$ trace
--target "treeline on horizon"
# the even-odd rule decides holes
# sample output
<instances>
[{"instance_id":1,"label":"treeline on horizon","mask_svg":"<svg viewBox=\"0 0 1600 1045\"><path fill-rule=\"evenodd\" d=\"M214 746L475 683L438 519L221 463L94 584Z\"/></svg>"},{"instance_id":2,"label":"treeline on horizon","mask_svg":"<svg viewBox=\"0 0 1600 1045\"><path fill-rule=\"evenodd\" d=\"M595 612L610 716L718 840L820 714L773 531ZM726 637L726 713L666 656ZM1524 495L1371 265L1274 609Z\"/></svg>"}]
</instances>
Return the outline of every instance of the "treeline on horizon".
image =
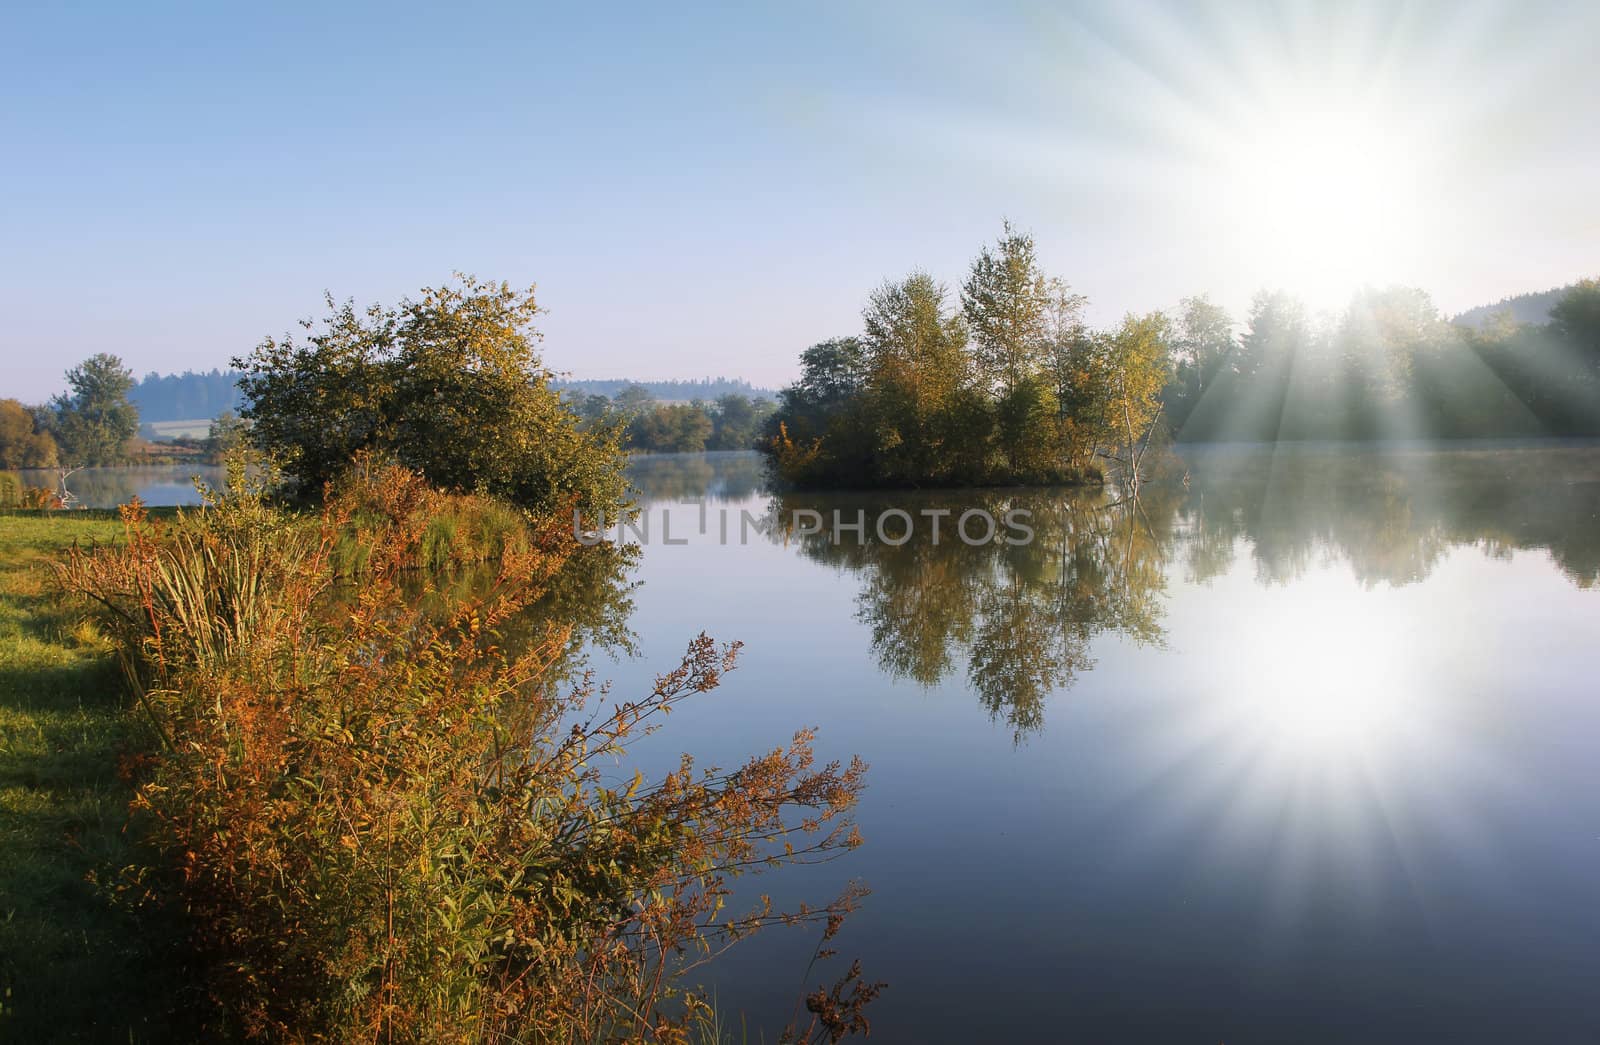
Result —
<instances>
[{"instance_id":1,"label":"treeline on horizon","mask_svg":"<svg viewBox=\"0 0 1600 1045\"><path fill-rule=\"evenodd\" d=\"M1109 466L1137 480L1139 459L1152 444L1171 437L1186 441L1346 440L1600 435L1600 282L1584 279L1557 294L1545 323L1519 323L1507 309L1476 326L1446 321L1425 291L1403 286L1362 289L1339 313L1316 313L1284 291L1261 291L1241 322L1204 296L1186 298L1170 311L1128 316L1112 329L1092 330L1082 318L1087 298L1040 269L1032 237L1007 225L998 242L979 253L957 295L923 271L873 291L863 312L863 333L817 343L801 355L802 378L781 392L766 448L780 477L801 486L945 485L1094 480Z\"/></svg>"},{"instance_id":2,"label":"treeline on horizon","mask_svg":"<svg viewBox=\"0 0 1600 1045\"><path fill-rule=\"evenodd\" d=\"M1451 322L1458 325L1481 328L1494 322L1500 322L1503 316L1507 316L1516 323L1527 324L1542 324L1548 322L1553 307L1573 286L1567 285L1543 291L1525 293L1507 296L1492 304L1481 305L1466 310L1451 318Z\"/></svg>"},{"instance_id":3,"label":"treeline on horizon","mask_svg":"<svg viewBox=\"0 0 1600 1045\"><path fill-rule=\"evenodd\" d=\"M612 396L563 390L563 402L579 417L586 430L617 429L624 449L652 453L690 453L711 450L751 450L757 447L776 405L766 396L751 397L741 392L726 392L709 401L698 397L686 402L658 402L649 384L625 383Z\"/></svg>"},{"instance_id":4,"label":"treeline on horizon","mask_svg":"<svg viewBox=\"0 0 1600 1045\"><path fill-rule=\"evenodd\" d=\"M137 409L140 421L145 423L216 418L226 412L239 413L244 403L243 394L239 386L240 372L232 368L225 370L215 368L202 372L190 371L165 375L151 371L130 387L128 398Z\"/></svg>"},{"instance_id":5,"label":"treeline on horizon","mask_svg":"<svg viewBox=\"0 0 1600 1045\"><path fill-rule=\"evenodd\" d=\"M636 394L633 390L642 389L654 399L670 403L685 403L697 400L710 401L728 395L741 395L749 399L773 399L776 394L774 390L756 386L743 379L710 376L696 379L635 380L631 379L587 379L559 378L551 381L551 388L573 399L595 394L614 400L625 393Z\"/></svg>"},{"instance_id":6,"label":"treeline on horizon","mask_svg":"<svg viewBox=\"0 0 1600 1045\"><path fill-rule=\"evenodd\" d=\"M744 380L544 380L587 424L619 424L626 448L661 453L786 447L779 464L790 479L817 484L1045 481L1093 478L1106 463L1118 467L1144 441L1267 441L1586 436L1600 434L1600 293L1593 279L1476 308L1447 321L1421 289L1397 286L1361 290L1339 313L1316 313L1286 291L1261 291L1241 318L1200 295L1106 331L1091 330L1081 318L1087 298L1039 271L1031 238L1008 229L997 245L977 258L957 301L925 272L878 289L866 309L865 334L823 341L802 353L802 379L780 392L776 408L762 391ZM7 400L0 417L0 468L112 463L129 457L130 425L233 416L242 410L241 372L233 368L131 379L120 359L94 356L89 385L38 407ZM210 441L188 440L198 452Z\"/></svg>"},{"instance_id":7,"label":"treeline on horizon","mask_svg":"<svg viewBox=\"0 0 1600 1045\"><path fill-rule=\"evenodd\" d=\"M1478 327L1443 319L1426 291L1402 286L1363 289L1338 313L1313 314L1301 300L1279 290L1256 294L1237 336L1230 315L1204 298L1184 299L1171 324L1172 377L1162 396L1177 437L1185 442L1582 436L1600 434L1600 282L1584 279L1556 296L1546 323L1518 323L1510 310L1494 313Z\"/></svg>"},{"instance_id":8,"label":"treeline on horizon","mask_svg":"<svg viewBox=\"0 0 1600 1045\"><path fill-rule=\"evenodd\" d=\"M215 369L164 374L152 371L137 380L128 391L128 399L137 409L142 423L211 419L227 412L240 413L245 401L239 383L242 373L236 369ZM671 403L709 402L730 395L741 395L751 400L775 398L775 392L742 379L709 376L695 379L634 380L626 379L551 379L550 387L573 400L596 394L613 399L628 390L642 388L655 400Z\"/></svg>"},{"instance_id":9,"label":"treeline on horizon","mask_svg":"<svg viewBox=\"0 0 1600 1045\"><path fill-rule=\"evenodd\" d=\"M141 421L154 422L213 418L225 411L239 412L245 402L238 383L242 375L239 370L214 368L208 371L185 370L181 373L161 374L153 370L137 381L129 392L129 398L139 410ZM724 377L706 377L697 379L671 379L648 381L624 379L555 379L550 382L552 388L567 395L598 394L612 399L630 388L644 388L654 399L672 402L688 402L696 399L710 400L731 394L739 394L751 398L773 398L775 393L744 380Z\"/></svg>"}]
</instances>

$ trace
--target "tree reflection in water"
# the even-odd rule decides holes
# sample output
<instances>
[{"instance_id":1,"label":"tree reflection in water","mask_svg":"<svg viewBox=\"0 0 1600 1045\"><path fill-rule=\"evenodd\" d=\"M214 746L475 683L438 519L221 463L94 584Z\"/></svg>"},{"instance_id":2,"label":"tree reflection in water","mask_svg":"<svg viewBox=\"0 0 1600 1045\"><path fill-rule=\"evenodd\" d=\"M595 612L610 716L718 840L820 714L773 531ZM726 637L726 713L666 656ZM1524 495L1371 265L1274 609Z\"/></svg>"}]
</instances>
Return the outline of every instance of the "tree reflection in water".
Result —
<instances>
[{"instance_id":1,"label":"tree reflection in water","mask_svg":"<svg viewBox=\"0 0 1600 1045\"><path fill-rule=\"evenodd\" d=\"M645 500L671 502L704 501L714 503L742 501L755 495L765 482L764 459L754 451L722 451L702 453L665 454L634 454L627 469L628 481Z\"/></svg>"},{"instance_id":2,"label":"tree reflection in water","mask_svg":"<svg viewBox=\"0 0 1600 1045\"><path fill-rule=\"evenodd\" d=\"M1042 726L1044 701L1051 692L1069 687L1080 672L1092 669L1091 642L1108 631L1151 645L1162 642L1160 597L1174 514L1171 493L1151 490L1138 500L1120 501L1102 491L1008 490L895 495L892 505L861 496L779 498L774 504L775 536L795 541L807 556L861 575L857 617L869 626L878 663L889 674L931 687L960 670L994 718L1004 721L1019 739ZM1000 520L1013 511L1026 511L1034 539L970 545L953 536L947 523L936 542L922 512L950 509L950 520L976 508ZM869 537L858 544L851 533L835 543L830 529L808 535L791 525L798 509L814 510L830 521L835 511L851 522L863 511ZM904 544L892 545L872 538L879 515L893 507L923 521ZM897 535L904 527L892 520L884 528Z\"/></svg>"},{"instance_id":3,"label":"tree reflection in water","mask_svg":"<svg viewBox=\"0 0 1600 1045\"><path fill-rule=\"evenodd\" d=\"M1248 556L1259 585L1286 585L1319 564L1343 563L1364 586L1412 584L1426 578L1453 548L1475 545L1494 558L1533 548L1546 551L1575 586L1600 586L1600 450L1577 447L1520 451L1388 452L1315 449L1191 454L1191 483L1147 484L1137 500L1086 490L993 490L778 496L771 502L771 537L858 577L857 617L869 627L874 654L884 672L931 688L961 672L981 703L1020 740L1043 726L1045 700L1094 667L1093 640L1112 634L1149 647L1163 645L1163 596L1170 579L1207 584ZM1032 542L971 546L952 536L948 522L973 508L999 519L1018 508L1031 514ZM860 541L854 531L809 533L794 523L801 510L867 522ZM905 544L892 545L876 538L878 516L896 508L920 521ZM941 539L935 543L923 512L949 509ZM890 519L884 529L898 536L904 522Z\"/></svg>"}]
</instances>

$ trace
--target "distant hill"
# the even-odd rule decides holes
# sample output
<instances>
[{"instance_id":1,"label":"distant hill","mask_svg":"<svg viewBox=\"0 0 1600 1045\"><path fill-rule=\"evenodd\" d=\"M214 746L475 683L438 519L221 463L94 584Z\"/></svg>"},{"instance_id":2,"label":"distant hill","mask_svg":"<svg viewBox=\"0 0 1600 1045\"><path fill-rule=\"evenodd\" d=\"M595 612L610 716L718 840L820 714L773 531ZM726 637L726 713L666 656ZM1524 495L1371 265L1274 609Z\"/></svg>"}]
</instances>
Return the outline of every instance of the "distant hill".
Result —
<instances>
[{"instance_id":1,"label":"distant hill","mask_svg":"<svg viewBox=\"0 0 1600 1045\"><path fill-rule=\"evenodd\" d=\"M128 396L139 411L141 423L148 424L212 419L228 409L238 413L243 404L237 383L241 375L237 370L213 370L206 372L187 371L180 374L148 373L136 383ZM642 384L657 400L669 401L712 400L725 394L741 394L753 399L759 397L776 398L775 391L757 387L744 380L710 377L692 380L631 381L627 380L559 380L551 383L559 391L613 396L630 384Z\"/></svg>"},{"instance_id":2,"label":"distant hill","mask_svg":"<svg viewBox=\"0 0 1600 1045\"><path fill-rule=\"evenodd\" d=\"M137 382L128 397L138 409L141 423L184 421L214 418L226 410L239 411L241 398L237 385L240 375L239 371L214 369L208 372L187 371L181 374L162 375L151 371Z\"/></svg>"},{"instance_id":3,"label":"distant hill","mask_svg":"<svg viewBox=\"0 0 1600 1045\"><path fill-rule=\"evenodd\" d=\"M1539 292L1527 293L1505 298L1495 304L1479 306L1461 313L1453 318L1452 322L1475 328L1483 328L1497 313L1508 312L1516 324L1542 324L1548 322L1551 309L1570 288L1570 285Z\"/></svg>"},{"instance_id":4,"label":"distant hill","mask_svg":"<svg viewBox=\"0 0 1600 1045\"><path fill-rule=\"evenodd\" d=\"M657 400L686 402L695 399L711 400L727 394L739 394L751 398L764 397L770 399L777 398L774 390L757 387L742 379L714 378L707 379L640 381L617 379L595 380L558 380L551 383L553 388L566 393L597 394L613 399L622 389L632 385L644 386Z\"/></svg>"}]
</instances>

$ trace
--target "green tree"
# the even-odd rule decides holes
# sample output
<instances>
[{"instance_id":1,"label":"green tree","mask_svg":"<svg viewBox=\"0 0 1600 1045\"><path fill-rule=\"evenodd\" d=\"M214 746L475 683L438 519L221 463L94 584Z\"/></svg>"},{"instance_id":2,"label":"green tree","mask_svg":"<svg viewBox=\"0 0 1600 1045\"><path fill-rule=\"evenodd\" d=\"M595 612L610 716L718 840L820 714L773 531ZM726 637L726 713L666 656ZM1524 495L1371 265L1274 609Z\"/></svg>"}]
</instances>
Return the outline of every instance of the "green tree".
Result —
<instances>
[{"instance_id":1,"label":"green tree","mask_svg":"<svg viewBox=\"0 0 1600 1045\"><path fill-rule=\"evenodd\" d=\"M629 422L627 429L629 444L638 449L655 452L678 453L703 451L713 429L713 421L704 410L692 404L665 404L638 414Z\"/></svg>"},{"instance_id":2,"label":"green tree","mask_svg":"<svg viewBox=\"0 0 1600 1045\"><path fill-rule=\"evenodd\" d=\"M779 423L783 424L793 438L813 439L828 431L832 419L864 391L866 376L866 349L859 337L832 339L815 344L801 352L801 379L780 391L778 408L770 426L769 437L775 434Z\"/></svg>"},{"instance_id":3,"label":"green tree","mask_svg":"<svg viewBox=\"0 0 1600 1045\"><path fill-rule=\"evenodd\" d=\"M54 467L57 463L57 446L49 432L37 424L34 413L16 399L0 400L0 469L35 468Z\"/></svg>"},{"instance_id":4,"label":"green tree","mask_svg":"<svg viewBox=\"0 0 1600 1045\"><path fill-rule=\"evenodd\" d=\"M1287 427L1297 420L1288 411L1290 385L1296 376L1297 365L1305 362L1316 338L1310 317L1302 301L1282 291L1261 291L1254 296L1238 349L1232 355L1233 363L1218 374L1217 387L1227 382L1228 402L1215 404L1226 438L1272 440L1291 435Z\"/></svg>"},{"instance_id":5,"label":"green tree","mask_svg":"<svg viewBox=\"0 0 1600 1045\"><path fill-rule=\"evenodd\" d=\"M1174 424L1182 426L1205 394L1209 392L1237 346L1233 330L1233 320L1225 309L1201 295L1182 299L1173 333L1173 381L1165 398Z\"/></svg>"},{"instance_id":6,"label":"green tree","mask_svg":"<svg viewBox=\"0 0 1600 1045\"><path fill-rule=\"evenodd\" d=\"M1304 305L1300 300L1282 291L1260 291L1253 297L1244 332L1235 355L1234 371L1246 377L1285 371L1296 353L1310 338L1310 320Z\"/></svg>"},{"instance_id":7,"label":"green tree","mask_svg":"<svg viewBox=\"0 0 1600 1045\"><path fill-rule=\"evenodd\" d=\"M1119 449L1110 456L1122 466L1126 482L1135 494L1142 480L1141 465L1156 434L1162 411L1161 392L1168 382L1171 370L1168 320L1162 313L1154 312L1143 316L1127 315L1118 329L1100 338L1099 366L1104 370L1103 382L1107 389L1106 440Z\"/></svg>"},{"instance_id":8,"label":"green tree","mask_svg":"<svg viewBox=\"0 0 1600 1045\"><path fill-rule=\"evenodd\" d=\"M777 475L786 482L798 483L827 482L857 486L878 481L874 431L867 409L868 353L863 339L849 336L816 343L801 353L801 379L781 390L776 411L764 422L762 447Z\"/></svg>"},{"instance_id":9,"label":"green tree","mask_svg":"<svg viewBox=\"0 0 1600 1045\"><path fill-rule=\"evenodd\" d=\"M586 394L577 398L573 405L574 410L583 421L591 425L599 424L606 421L613 414L613 406L610 400L606 396L599 394Z\"/></svg>"},{"instance_id":10,"label":"green tree","mask_svg":"<svg viewBox=\"0 0 1600 1045\"><path fill-rule=\"evenodd\" d=\"M611 510L626 494L619 430L585 427L553 389L535 346L540 336L532 324L539 312L533 292L459 275L455 282L389 308L375 305L362 312L329 299L330 316L304 340L267 338L250 356L236 360L254 443L281 458L285 472L303 496L316 496L361 450L377 451L424 475L433 485L455 491L482 490L531 509L556 513L575 505L587 513Z\"/></svg>"},{"instance_id":11,"label":"green tree","mask_svg":"<svg viewBox=\"0 0 1600 1045\"><path fill-rule=\"evenodd\" d=\"M1437 348L1449 332L1428 294L1416 288L1396 286L1379 289L1366 289L1355 295L1341 320L1337 344L1355 393L1371 407L1391 406L1403 399L1410 390L1416 357Z\"/></svg>"},{"instance_id":12,"label":"green tree","mask_svg":"<svg viewBox=\"0 0 1600 1045\"><path fill-rule=\"evenodd\" d=\"M225 410L210 423L205 445L205 454L211 461L220 461L248 440L249 430L248 423L231 410Z\"/></svg>"},{"instance_id":13,"label":"green tree","mask_svg":"<svg viewBox=\"0 0 1600 1045\"><path fill-rule=\"evenodd\" d=\"M985 246L973 262L961 295L962 311L973 342L979 382L1003 394L1013 392L1043 369L1048 358L1052 288L1038 266L1033 239L1007 223L993 250Z\"/></svg>"},{"instance_id":14,"label":"green tree","mask_svg":"<svg viewBox=\"0 0 1600 1045\"><path fill-rule=\"evenodd\" d=\"M613 400L613 407L627 416L632 416L650 408L655 404L655 397L646 386L635 383L626 386L617 392Z\"/></svg>"},{"instance_id":15,"label":"green tree","mask_svg":"<svg viewBox=\"0 0 1600 1045\"><path fill-rule=\"evenodd\" d=\"M860 338L853 337L826 340L814 345L804 351L801 356L802 376L798 384L792 387L812 401L827 406L836 405L861 392L866 378L866 349Z\"/></svg>"},{"instance_id":16,"label":"green tree","mask_svg":"<svg viewBox=\"0 0 1600 1045\"><path fill-rule=\"evenodd\" d=\"M1057 416L1056 392L1046 375L1051 365L1055 314L1071 296L1064 286L1049 281L1040 270L1032 237L1019 232L1008 222L993 249L985 247L973 262L961 295L963 315L971 333L979 387L996 395L997 440L1011 471L1022 477L1047 471L1055 455L1053 441L1045 436Z\"/></svg>"},{"instance_id":17,"label":"green tree","mask_svg":"<svg viewBox=\"0 0 1600 1045\"><path fill-rule=\"evenodd\" d=\"M1600 279L1582 279L1568 289L1551 309L1549 325L1552 333L1577 352L1583 360L1591 378L1600 378Z\"/></svg>"},{"instance_id":18,"label":"green tree","mask_svg":"<svg viewBox=\"0 0 1600 1045\"><path fill-rule=\"evenodd\" d=\"M711 413L714 430L707 444L711 449L726 450L746 450L755 447L762 424L773 408L769 400L758 398L754 400L741 394L731 393L718 397Z\"/></svg>"},{"instance_id":19,"label":"green tree","mask_svg":"<svg viewBox=\"0 0 1600 1045\"><path fill-rule=\"evenodd\" d=\"M948 412L972 377L972 361L967 352L967 331L961 317L946 309L946 289L925 272L915 272L900 282L883 284L871 297L864 314L867 373L866 398L882 478L897 482L948 477Z\"/></svg>"},{"instance_id":20,"label":"green tree","mask_svg":"<svg viewBox=\"0 0 1600 1045\"><path fill-rule=\"evenodd\" d=\"M127 397L134 384L133 376L117 356L101 352L68 371L66 379L71 391L52 400L54 412L53 431L63 463L72 466L113 464L124 456L127 443L138 433L138 411Z\"/></svg>"},{"instance_id":21,"label":"green tree","mask_svg":"<svg viewBox=\"0 0 1600 1045\"><path fill-rule=\"evenodd\" d=\"M1104 390L1097 381L1095 341L1083 318L1087 296L1073 292L1063 280L1051 280L1048 316L1048 351L1044 370L1057 410L1052 426L1055 453L1058 460L1073 468L1081 468L1093 453L1092 433L1085 420L1103 414Z\"/></svg>"}]
</instances>

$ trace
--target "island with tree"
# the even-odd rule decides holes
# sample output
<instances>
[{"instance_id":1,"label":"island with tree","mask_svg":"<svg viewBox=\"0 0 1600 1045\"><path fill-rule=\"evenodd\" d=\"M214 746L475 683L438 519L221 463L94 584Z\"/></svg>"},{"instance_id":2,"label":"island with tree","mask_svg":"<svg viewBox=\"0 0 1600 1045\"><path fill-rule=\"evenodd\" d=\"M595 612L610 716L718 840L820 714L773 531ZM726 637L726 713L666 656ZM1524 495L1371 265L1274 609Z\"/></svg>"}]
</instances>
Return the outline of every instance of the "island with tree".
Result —
<instances>
[{"instance_id":1,"label":"island with tree","mask_svg":"<svg viewBox=\"0 0 1600 1045\"><path fill-rule=\"evenodd\" d=\"M800 379L781 391L762 446L778 479L794 487L943 487L1100 482L1110 473L1135 489L1147 471L1150 450L1168 443L1423 440L1600 435L1600 282L1588 278L1552 294L1547 323L1518 322L1508 309L1471 323L1449 323L1422 290L1402 286L1362 289L1342 311L1316 313L1285 291L1257 293L1242 326L1206 296L1188 297L1172 312L1131 313L1109 328L1093 329L1083 317L1087 298L1041 269L1033 238L1008 223L998 241L977 255L957 295L924 271L882 285L867 300L861 334L821 341L802 352Z\"/></svg>"}]
</instances>

